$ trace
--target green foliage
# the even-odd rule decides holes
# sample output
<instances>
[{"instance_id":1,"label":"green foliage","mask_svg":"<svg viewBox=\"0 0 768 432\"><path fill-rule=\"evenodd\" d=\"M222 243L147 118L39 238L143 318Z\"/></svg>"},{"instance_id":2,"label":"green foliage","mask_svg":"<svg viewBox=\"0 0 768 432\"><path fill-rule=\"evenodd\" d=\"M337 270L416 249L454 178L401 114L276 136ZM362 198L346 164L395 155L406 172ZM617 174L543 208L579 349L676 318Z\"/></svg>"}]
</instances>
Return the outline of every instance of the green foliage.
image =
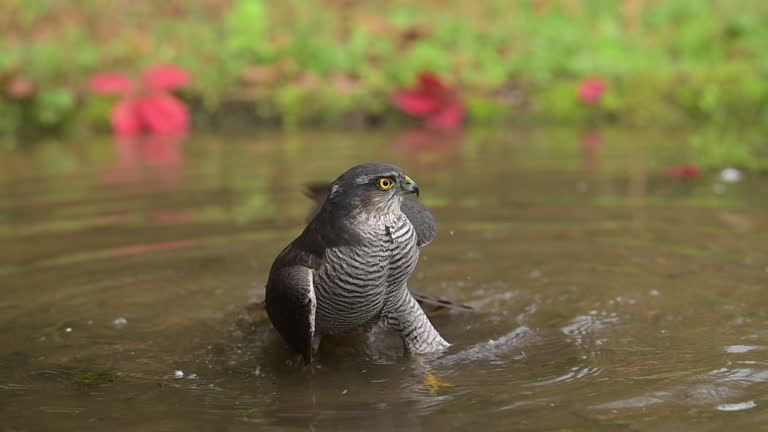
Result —
<instances>
[{"instance_id":1,"label":"green foliage","mask_svg":"<svg viewBox=\"0 0 768 432\"><path fill-rule=\"evenodd\" d=\"M238 59L244 62L255 62L259 63L271 60L272 48L268 37L269 27L269 20L268 11L263 0L235 0L231 11L227 16L225 23L225 45L227 55L234 59Z\"/></svg>"},{"instance_id":2,"label":"green foliage","mask_svg":"<svg viewBox=\"0 0 768 432\"><path fill-rule=\"evenodd\" d=\"M60 123L65 116L70 113L74 106L74 96L70 90L61 88L52 88L41 92L35 101L36 109L36 119L39 124L44 127L53 127Z\"/></svg>"},{"instance_id":3,"label":"green foliage","mask_svg":"<svg viewBox=\"0 0 768 432\"><path fill-rule=\"evenodd\" d=\"M20 105L8 102L0 99L0 135L10 135L15 133L21 123L22 108Z\"/></svg>"}]
</instances>

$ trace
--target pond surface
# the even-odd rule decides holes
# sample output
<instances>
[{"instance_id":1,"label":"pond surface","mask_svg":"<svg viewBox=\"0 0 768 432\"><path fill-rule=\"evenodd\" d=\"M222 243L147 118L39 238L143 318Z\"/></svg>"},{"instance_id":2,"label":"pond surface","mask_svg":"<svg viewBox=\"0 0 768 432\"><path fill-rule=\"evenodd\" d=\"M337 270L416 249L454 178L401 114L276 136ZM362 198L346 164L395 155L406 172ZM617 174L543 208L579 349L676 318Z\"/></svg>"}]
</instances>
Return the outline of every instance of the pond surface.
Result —
<instances>
[{"instance_id":1,"label":"pond surface","mask_svg":"<svg viewBox=\"0 0 768 432\"><path fill-rule=\"evenodd\" d=\"M66 143L43 143L0 156L0 430L145 430L372 430L676 430L768 429L768 180L747 176L738 183L723 183L716 172L694 181L661 176L659 168L686 163L685 133L637 131L512 130L448 136L415 131L256 133L239 136L194 136L182 143L165 141L123 142L102 138ZM435 212L441 232L424 251L410 286L477 307L478 313L441 312L431 319L452 346L445 355L406 357L389 334L341 337L324 341L314 366L301 368L258 308L246 306L262 299L267 271L277 253L301 231L309 203L302 195L304 183L331 180L351 166L364 161L386 161L398 164L421 185L423 202Z\"/></svg>"}]
</instances>

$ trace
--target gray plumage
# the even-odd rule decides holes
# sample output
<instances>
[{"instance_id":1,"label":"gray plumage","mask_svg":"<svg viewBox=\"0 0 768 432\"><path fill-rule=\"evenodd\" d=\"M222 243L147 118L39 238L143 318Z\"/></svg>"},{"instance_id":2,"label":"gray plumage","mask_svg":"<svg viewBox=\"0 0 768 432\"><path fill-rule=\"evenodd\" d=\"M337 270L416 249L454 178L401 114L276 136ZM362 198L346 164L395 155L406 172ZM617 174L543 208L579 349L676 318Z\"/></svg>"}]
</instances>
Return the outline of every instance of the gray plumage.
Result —
<instances>
[{"instance_id":1,"label":"gray plumage","mask_svg":"<svg viewBox=\"0 0 768 432\"><path fill-rule=\"evenodd\" d=\"M398 168L387 164L365 164L350 169L331 184L326 196L300 236L286 247L276 259L271 269L266 292L266 308L272 323L285 340L309 362L312 355L312 340L327 334L336 334L380 324L399 333L408 351L422 353L444 349L449 345L434 328L407 287L407 280L418 262L420 246L428 244L436 236L436 226L432 214L418 202L404 197L410 193L418 193L418 186Z\"/></svg>"}]
</instances>

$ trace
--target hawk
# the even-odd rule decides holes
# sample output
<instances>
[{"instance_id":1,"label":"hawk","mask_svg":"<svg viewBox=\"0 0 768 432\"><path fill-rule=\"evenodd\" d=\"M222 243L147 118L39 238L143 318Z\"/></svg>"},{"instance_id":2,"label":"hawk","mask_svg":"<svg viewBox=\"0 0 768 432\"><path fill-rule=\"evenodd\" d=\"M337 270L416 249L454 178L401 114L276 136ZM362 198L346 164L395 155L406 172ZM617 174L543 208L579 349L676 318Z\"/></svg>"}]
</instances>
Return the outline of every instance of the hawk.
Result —
<instances>
[{"instance_id":1,"label":"hawk","mask_svg":"<svg viewBox=\"0 0 768 432\"><path fill-rule=\"evenodd\" d=\"M380 163L368 163L351 168L340 176L323 192L317 186L309 193L318 203L304 231L278 255L271 268L266 288L266 310L273 325L289 345L301 354L306 364L312 361L313 345L324 335L344 333L356 329L381 325L399 334L407 350L416 354L443 350L449 345L433 326L421 306L471 308L411 292L406 284L419 259L420 248L431 242L436 235L436 224L433 216L422 204L406 195L419 193L418 185L397 166Z\"/></svg>"}]
</instances>

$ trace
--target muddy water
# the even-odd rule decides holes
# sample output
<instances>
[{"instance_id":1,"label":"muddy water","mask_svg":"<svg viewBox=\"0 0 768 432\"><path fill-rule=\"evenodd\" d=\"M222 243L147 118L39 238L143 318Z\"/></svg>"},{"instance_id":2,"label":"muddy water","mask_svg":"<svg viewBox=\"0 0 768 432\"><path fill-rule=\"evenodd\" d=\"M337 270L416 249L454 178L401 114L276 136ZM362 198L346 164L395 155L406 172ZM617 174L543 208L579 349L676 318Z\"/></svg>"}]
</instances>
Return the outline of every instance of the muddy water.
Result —
<instances>
[{"instance_id":1,"label":"muddy water","mask_svg":"<svg viewBox=\"0 0 768 432\"><path fill-rule=\"evenodd\" d=\"M659 167L686 162L683 135L642 131L537 131L469 132L461 137L412 132L255 134L244 136L197 136L185 141L118 142L103 138L67 143L45 143L1 155L0 166L0 430L221 430L526 430L719 430L723 428L768 429L768 181L750 176L735 184L722 184L715 173L694 181L661 177ZM398 164L421 185L423 200L436 213L441 235L425 249L411 286L475 306L478 313L438 313L431 319L453 346L446 354L416 358L402 356L398 342L385 332L324 340L316 365L301 369L260 311L247 305L262 298L266 273L276 253L300 231L309 204L302 196L303 183L328 179L362 161L389 161Z\"/></svg>"}]
</instances>

